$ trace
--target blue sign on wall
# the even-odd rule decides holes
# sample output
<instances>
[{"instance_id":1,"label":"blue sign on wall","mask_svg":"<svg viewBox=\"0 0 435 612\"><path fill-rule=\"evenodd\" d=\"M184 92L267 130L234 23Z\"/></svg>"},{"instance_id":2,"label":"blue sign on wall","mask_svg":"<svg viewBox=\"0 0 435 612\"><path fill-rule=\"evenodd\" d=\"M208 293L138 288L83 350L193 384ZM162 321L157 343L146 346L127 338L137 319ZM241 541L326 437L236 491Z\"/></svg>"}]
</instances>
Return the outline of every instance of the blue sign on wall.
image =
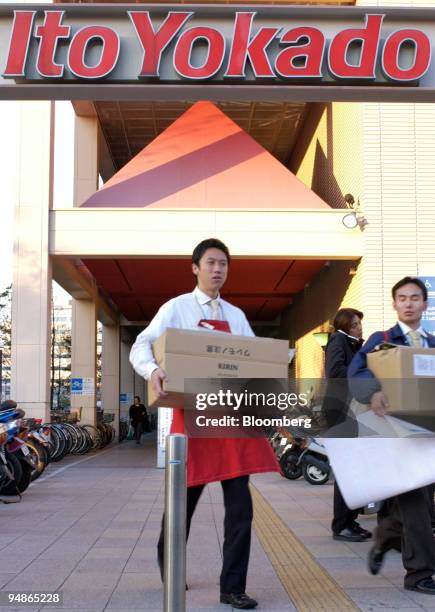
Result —
<instances>
[{"instance_id":1,"label":"blue sign on wall","mask_svg":"<svg viewBox=\"0 0 435 612\"><path fill-rule=\"evenodd\" d=\"M72 378L71 381L71 394L83 395L83 378Z\"/></svg>"},{"instance_id":2,"label":"blue sign on wall","mask_svg":"<svg viewBox=\"0 0 435 612\"><path fill-rule=\"evenodd\" d=\"M423 313L422 322L422 327L431 334L435 334L435 276L420 276L419 278L424 282L428 292L428 306L426 312Z\"/></svg>"},{"instance_id":3,"label":"blue sign on wall","mask_svg":"<svg viewBox=\"0 0 435 612\"><path fill-rule=\"evenodd\" d=\"M120 393L119 399L121 403L127 403L127 393Z\"/></svg>"}]
</instances>

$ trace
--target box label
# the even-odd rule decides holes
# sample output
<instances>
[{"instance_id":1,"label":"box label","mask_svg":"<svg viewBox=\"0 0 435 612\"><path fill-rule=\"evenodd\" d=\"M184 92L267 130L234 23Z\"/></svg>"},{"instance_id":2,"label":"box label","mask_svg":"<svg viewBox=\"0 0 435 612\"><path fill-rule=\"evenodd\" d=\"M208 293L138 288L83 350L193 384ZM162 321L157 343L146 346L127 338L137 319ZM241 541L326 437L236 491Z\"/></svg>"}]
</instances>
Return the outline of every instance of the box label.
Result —
<instances>
[{"instance_id":1,"label":"box label","mask_svg":"<svg viewBox=\"0 0 435 612\"><path fill-rule=\"evenodd\" d=\"M435 377L435 355L431 355L413 354L413 374L416 376L424 376Z\"/></svg>"}]
</instances>

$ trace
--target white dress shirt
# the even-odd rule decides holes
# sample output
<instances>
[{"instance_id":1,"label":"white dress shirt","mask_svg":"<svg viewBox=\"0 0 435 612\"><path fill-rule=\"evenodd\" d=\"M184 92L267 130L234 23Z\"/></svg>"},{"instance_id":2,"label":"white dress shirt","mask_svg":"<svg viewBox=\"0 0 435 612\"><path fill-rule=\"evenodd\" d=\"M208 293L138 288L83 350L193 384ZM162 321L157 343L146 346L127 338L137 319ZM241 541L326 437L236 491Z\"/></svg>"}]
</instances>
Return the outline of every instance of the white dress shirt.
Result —
<instances>
[{"instance_id":1,"label":"white dress shirt","mask_svg":"<svg viewBox=\"0 0 435 612\"><path fill-rule=\"evenodd\" d=\"M427 332L420 326L419 328L414 331L417 331L420 335L420 339L422 348L423 347L428 347L427 334ZM413 330L410 327L404 323L400 321L398 321L398 323L403 333L403 334L406 338L408 343L411 345L410 339L408 335L408 333Z\"/></svg>"},{"instance_id":2,"label":"white dress shirt","mask_svg":"<svg viewBox=\"0 0 435 612\"><path fill-rule=\"evenodd\" d=\"M202 319L214 319L210 303L211 298L196 287L193 292L181 295L163 304L146 329L138 335L130 353L130 361L133 367L138 374L149 380L153 371L159 367L154 358L152 350L152 344L167 328L190 329L198 329L198 322ZM227 321L233 334L248 336L255 336L250 326L245 315L242 310L232 305L218 296L221 318Z\"/></svg>"}]
</instances>

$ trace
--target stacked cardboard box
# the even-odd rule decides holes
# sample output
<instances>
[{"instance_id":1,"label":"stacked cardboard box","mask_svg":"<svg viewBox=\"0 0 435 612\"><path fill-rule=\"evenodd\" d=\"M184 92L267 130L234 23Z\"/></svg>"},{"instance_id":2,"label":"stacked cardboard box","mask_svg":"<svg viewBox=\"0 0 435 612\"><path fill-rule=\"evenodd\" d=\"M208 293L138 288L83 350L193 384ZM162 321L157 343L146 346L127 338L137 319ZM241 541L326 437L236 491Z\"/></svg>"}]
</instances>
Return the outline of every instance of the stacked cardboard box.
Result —
<instances>
[{"instance_id":1,"label":"stacked cardboard box","mask_svg":"<svg viewBox=\"0 0 435 612\"><path fill-rule=\"evenodd\" d=\"M150 406L183 406L184 383L185 379L217 378L273 378L288 379L288 341L264 338L240 336L224 333L196 330L183 330L170 328L153 344L153 350L156 361L167 374L167 380L164 386L169 395L162 400L157 399L150 383L148 387L148 401Z\"/></svg>"},{"instance_id":2,"label":"stacked cardboard box","mask_svg":"<svg viewBox=\"0 0 435 612\"><path fill-rule=\"evenodd\" d=\"M382 389L386 394L389 401L391 414L410 413L419 413L426 414L435 413L435 348L418 348L397 346L390 348L382 349L368 354L368 367L382 383Z\"/></svg>"}]
</instances>

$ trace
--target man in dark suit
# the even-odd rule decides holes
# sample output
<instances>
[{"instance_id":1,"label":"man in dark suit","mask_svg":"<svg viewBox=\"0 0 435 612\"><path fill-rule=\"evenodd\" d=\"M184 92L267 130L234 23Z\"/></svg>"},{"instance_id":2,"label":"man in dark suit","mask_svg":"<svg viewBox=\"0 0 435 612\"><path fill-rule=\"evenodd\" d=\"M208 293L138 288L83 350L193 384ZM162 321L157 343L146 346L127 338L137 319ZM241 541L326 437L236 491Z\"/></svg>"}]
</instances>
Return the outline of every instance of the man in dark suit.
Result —
<instances>
[{"instance_id":1,"label":"man in dark suit","mask_svg":"<svg viewBox=\"0 0 435 612\"><path fill-rule=\"evenodd\" d=\"M378 516L378 527L375 544L369 553L369 569L372 574L380 572L386 551L393 549L401 551L403 564L406 570L404 582L405 589L435 595L435 582L432 577L435 572L435 547L431 525L431 519L433 508L433 490L431 486L410 491L386 500ZM427 289L420 279L413 277L405 277L392 287L393 306L398 316L398 323L386 332L376 332L372 334L359 352L354 357L348 369L350 391L357 400L370 406L377 416L384 416L389 406L388 399L382 390L381 383L367 367L367 355L378 345L384 342L405 346L424 347L435 348L435 337L425 331L421 326L421 318L427 307Z\"/></svg>"}]
</instances>

